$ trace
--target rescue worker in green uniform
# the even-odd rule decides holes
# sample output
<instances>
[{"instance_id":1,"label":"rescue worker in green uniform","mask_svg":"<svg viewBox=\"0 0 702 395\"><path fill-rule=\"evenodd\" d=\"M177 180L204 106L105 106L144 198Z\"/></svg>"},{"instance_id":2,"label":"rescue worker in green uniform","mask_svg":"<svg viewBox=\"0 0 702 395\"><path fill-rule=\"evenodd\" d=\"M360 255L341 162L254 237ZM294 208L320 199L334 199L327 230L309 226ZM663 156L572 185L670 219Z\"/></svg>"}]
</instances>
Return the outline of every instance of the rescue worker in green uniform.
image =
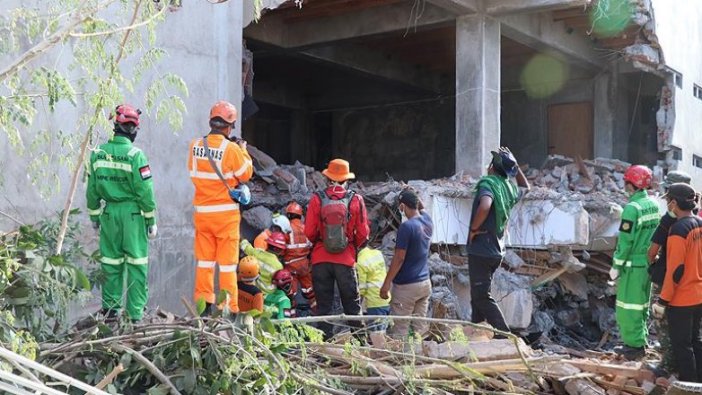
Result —
<instances>
[{"instance_id":1,"label":"rescue worker in green uniform","mask_svg":"<svg viewBox=\"0 0 702 395\"><path fill-rule=\"evenodd\" d=\"M124 104L117 107L114 115L114 135L107 143L99 146L91 155L88 168L87 205L94 230L99 230L100 238L101 269L104 276L104 282L102 286L102 314L109 318L115 318L122 305L124 275L125 267L127 274L127 292L126 311L128 318L135 322L142 319L148 298L148 239L156 238L157 230L155 214L156 207L151 171L145 154L138 148L132 145L138 131L140 110L128 105Z\"/></svg>"},{"instance_id":2,"label":"rescue worker in green uniform","mask_svg":"<svg viewBox=\"0 0 702 395\"><path fill-rule=\"evenodd\" d=\"M616 319L624 346L615 350L626 358L632 360L640 359L644 356L648 333L646 323L649 311L651 283L648 273L648 252L651 238L658 225L660 218L658 203L648 195L647 189L651 186L652 172L646 166L635 165L626 170L624 177L626 191L631 194L628 204L624 207L619 230L619 235L610 276L613 280L617 280L616 311Z\"/></svg>"}]
</instances>

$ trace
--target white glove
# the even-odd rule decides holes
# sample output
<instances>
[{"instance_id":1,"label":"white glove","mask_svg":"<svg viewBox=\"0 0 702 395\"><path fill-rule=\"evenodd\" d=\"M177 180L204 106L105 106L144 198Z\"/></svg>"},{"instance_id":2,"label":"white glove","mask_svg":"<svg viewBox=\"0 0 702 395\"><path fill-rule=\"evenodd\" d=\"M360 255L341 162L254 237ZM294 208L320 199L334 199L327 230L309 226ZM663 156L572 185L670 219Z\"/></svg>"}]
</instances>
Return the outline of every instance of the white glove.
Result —
<instances>
[{"instance_id":1,"label":"white glove","mask_svg":"<svg viewBox=\"0 0 702 395\"><path fill-rule=\"evenodd\" d=\"M612 267L609 273L611 280L616 280L619 276L619 270L613 267Z\"/></svg>"},{"instance_id":2,"label":"white glove","mask_svg":"<svg viewBox=\"0 0 702 395\"><path fill-rule=\"evenodd\" d=\"M664 315L665 315L666 307L657 302L653 304L651 309L653 317L658 320L663 319Z\"/></svg>"},{"instance_id":3,"label":"white glove","mask_svg":"<svg viewBox=\"0 0 702 395\"><path fill-rule=\"evenodd\" d=\"M155 239L157 235L158 231L158 228L156 224L152 225L147 228L147 234L149 239Z\"/></svg>"}]
</instances>

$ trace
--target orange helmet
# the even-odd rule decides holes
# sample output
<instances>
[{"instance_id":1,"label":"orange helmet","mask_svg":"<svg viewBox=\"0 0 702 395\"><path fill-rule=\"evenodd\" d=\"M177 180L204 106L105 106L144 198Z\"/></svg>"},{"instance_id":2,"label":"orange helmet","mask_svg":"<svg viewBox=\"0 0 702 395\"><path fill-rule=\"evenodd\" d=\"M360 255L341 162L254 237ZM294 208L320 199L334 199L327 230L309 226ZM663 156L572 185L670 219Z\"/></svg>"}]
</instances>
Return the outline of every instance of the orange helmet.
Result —
<instances>
[{"instance_id":1,"label":"orange helmet","mask_svg":"<svg viewBox=\"0 0 702 395\"><path fill-rule=\"evenodd\" d=\"M270 234L270 235L267 240L268 245L282 250L286 250L287 248L287 241L284 233L276 231L275 231Z\"/></svg>"},{"instance_id":2,"label":"orange helmet","mask_svg":"<svg viewBox=\"0 0 702 395\"><path fill-rule=\"evenodd\" d=\"M286 214L291 215L291 214L296 215L302 217L303 215L303 209L301 205L294 201L291 201L286 208Z\"/></svg>"},{"instance_id":3,"label":"orange helmet","mask_svg":"<svg viewBox=\"0 0 702 395\"><path fill-rule=\"evenodd\" d=\"M252 282L256 280L259 276L259 263L257 259L253 256L246 256L240 260L238 267L238 272L240 281L245 282Z\"/></svg>"},{"instance_id":4,"label":"orange helmet","mask_svg":"<svg viewBox=\"0 0 702 395\"><path fill-rule=\"evenodd\" d=\"M226 101L219 101L213 105L210 111L210 121L216 118L220 118L227 123L232 124L237 120L238 113L236 107L232 104Z\"/></svg>"}]
</instances>

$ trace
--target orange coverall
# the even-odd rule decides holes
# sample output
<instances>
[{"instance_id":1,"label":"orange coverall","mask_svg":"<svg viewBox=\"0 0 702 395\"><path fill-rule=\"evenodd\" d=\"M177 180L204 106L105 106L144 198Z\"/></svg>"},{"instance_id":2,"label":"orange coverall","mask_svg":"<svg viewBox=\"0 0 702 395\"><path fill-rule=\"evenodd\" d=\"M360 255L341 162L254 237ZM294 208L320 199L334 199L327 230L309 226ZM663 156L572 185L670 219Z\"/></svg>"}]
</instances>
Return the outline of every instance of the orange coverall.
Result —
<instances>
[{"instance_id":1,"label":"orange coverall","mask_svg":"<svg viewBox=\"0 0 702 395\"><path fill-rule=\"evenodd\" d=\"M229 295L228 301L231 312L239 312L238 301L237 278L236 274L239 255L240 223L241 217L238 204L233 202L226 187L211 166L204 148L202 138L191 141L188 162L188 167L195 190L193 201L194 209L195 241L194 251L197 262L194 297L195 301L202 299L211 304L215 304L214 277L215 264L219 264L219 289L228 291ZM242 149L239 145L228 140L223 134L211 133L206 136L212 157L231 189L240 183L248 181L253 173L252 161L247 151Z\"/></svg>"},{"instance_id":2,"label":"orange coverall","mask_svg":"<svg viewBox=\"0 0 702 395\"><path fill-rule=\"evenodd\" d=\"M289 242L284 256L285 266L290 270L300 286L304 297L310 301L312 307L315 307L315 296L313 288L309 260L309 256L312 245L307 238L304 231L304 223L299 219L291 219L291 224L292 232L289 236Z\"/></svg>"}]
</instances>

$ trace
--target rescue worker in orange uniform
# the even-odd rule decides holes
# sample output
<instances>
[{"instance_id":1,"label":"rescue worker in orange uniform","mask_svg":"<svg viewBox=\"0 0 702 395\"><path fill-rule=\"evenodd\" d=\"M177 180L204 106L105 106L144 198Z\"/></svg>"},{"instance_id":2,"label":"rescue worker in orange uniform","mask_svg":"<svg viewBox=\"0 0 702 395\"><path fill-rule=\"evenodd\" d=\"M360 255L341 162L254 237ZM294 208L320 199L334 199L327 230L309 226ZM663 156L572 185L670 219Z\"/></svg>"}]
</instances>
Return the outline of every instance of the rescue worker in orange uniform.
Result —
<instances>
[{"instance_id":1,"label":"rescue worker in orange uniform","mask_svg":"<svg viewBox=\"0 0 702 395\"><path fill-rule=\"evenodd\" d=\"M297 202L293 201L288 204L285 211L286 215L290 222L291 232L289 235L289 241L284 258L284 263L286 268L291 271L295 279L299 284L303 296L309 303L311 311L315 311L316 307L316 303L309 261L309 256L312 245L305 235L303 219L303 209Z\"/></svg>"},{"instance_id":2,"label":"rescue worker in orange uniform","mask_svg":"<svg viewBox=\"0 0 702 395\"><path fill-rule=\"evenodd\" d=\"M237 109L229 102L219 101L211 108L209 120L210 132L207 136L193 140L190 145L188 167L195 190L193 201L194 209L196 273L194 297L195 301L204 300L206 304L205 314L209 314L215 301L214 278L215 266L219 264L219 289L228 291L228 305L231 313L238 313L237 266L239 255L240 224L241 216L236 194L253 175L252 161L246 149L246 142L242 140L230 141L229 136L237 118Z\"/></svg>"},{"instance_id":3,"label":"rescue worker in orange uniform","mask_svg":"<svg viewBox=\"0 0 702 395\"><path fill-rule=\"evenodd\" d=\"M240 312L247 312L253 310L257 310L263 313L264 303L264 294L255 284L259 277L259 262L254 256L246 256L240 260L238 267L238 274L239 278L238 287L238 295Z\"/></svg>"}]
</instances>

